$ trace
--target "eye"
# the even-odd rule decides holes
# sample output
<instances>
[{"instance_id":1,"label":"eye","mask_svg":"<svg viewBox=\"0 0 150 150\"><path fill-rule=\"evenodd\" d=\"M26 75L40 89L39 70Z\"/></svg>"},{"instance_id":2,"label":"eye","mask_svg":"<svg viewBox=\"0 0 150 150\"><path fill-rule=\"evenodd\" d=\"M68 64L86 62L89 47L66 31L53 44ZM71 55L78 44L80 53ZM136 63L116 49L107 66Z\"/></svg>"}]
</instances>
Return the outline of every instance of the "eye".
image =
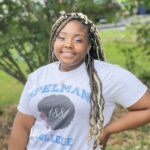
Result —
<instances>
[{"instance_id":1,"label":"eye","mask_svg":"<svg viewBox=\"0 0 150 150\"><path fill-rule=\"evenodd\" d=\"M78 37L77 36L74 40L75 42L80 43L82 42L82 39Z\"/></svg>"},{"instance_id":2,"label":"eye","mask_svg":"<svg viewBox=\"0 0 150 150\"><path fill-rule=\"evenodd\" d=\"M59 36L56 38L62 41L66 40L65 39L65 37L61 36Z\"/></svg>"}]
</instances>

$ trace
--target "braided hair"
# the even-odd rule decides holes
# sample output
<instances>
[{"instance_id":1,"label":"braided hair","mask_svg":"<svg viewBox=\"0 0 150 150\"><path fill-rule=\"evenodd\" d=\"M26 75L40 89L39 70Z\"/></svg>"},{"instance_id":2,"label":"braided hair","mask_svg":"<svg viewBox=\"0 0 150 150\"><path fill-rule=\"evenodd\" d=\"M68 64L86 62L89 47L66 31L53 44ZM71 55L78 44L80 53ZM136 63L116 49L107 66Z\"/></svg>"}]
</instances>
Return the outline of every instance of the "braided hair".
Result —
<instances>
[{"instance_id":1,"label":"braided hair","mask_svg":"<svg viewBox=\"0 0 150 150\"><path fill-rule=\"evenodd\" d=\"M85 56L85 62L87 67L87 71L89 76L90 88L91 88L90 101L91 106L89 119L90 127L90 131L89 140L88 138L89 142L94 135L95 140L93 148L96 148L100 143L100 136L102 132L104 119L103 114L104 104L104 100L102 94L102 87L101 80L100 80L94 67L94 59L100 60L103 61L105 60L103 51L100 38L97 30L96 27L91 20L88 19L87 16L81 13L66 13L59 18L52 27L51 32L50 42L49 47L49 58L50 62L58 61L57 60L57 59L54 55L53 48L56 38L63 27L69 22L73 20L77 20L87 27L90 45L91 45L91 48L88 55Z\"/></svg>"}]
</instances>

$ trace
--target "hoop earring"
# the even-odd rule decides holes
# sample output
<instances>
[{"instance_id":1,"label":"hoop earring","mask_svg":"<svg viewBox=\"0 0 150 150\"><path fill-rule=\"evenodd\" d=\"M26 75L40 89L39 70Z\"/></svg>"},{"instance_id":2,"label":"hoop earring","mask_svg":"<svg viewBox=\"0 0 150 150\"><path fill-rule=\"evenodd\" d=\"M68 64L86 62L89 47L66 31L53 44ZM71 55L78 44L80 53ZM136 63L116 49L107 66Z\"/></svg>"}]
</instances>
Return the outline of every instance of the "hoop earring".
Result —
<instances>
[{"instance_id":1,"label":"hoop earring","mask_svg":"<svg viewBox=\"0 0 150 150\"><path fill-rule=\"evenodd\" d=\"M86 66L88 69L90 62L90 56L89 51L85 57Z\"/></svg>"}]
</instances>

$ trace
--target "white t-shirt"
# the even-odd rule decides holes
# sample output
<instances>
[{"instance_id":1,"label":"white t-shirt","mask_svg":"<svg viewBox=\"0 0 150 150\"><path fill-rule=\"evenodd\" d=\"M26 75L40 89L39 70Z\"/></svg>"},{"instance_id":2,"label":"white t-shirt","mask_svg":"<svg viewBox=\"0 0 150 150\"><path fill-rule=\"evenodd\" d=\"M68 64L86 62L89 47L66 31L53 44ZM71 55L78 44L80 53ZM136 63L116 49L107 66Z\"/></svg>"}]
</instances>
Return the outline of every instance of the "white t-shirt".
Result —
<instances>
[{"instance_id":1,"label":"white t-shirt","mask_svg":"<svg viewBox=\"0 0 150 150\"><path fill-rule=\"evenodd\" d=\"M25 114L34 116L36 119L35 123L31 129L27 150L80 150L78 149L87 150L93 150L93 140L88 144L87 138L88 139L90 127L89 122L90 101L89 99L90 95L90 91L89 78L87 72L85 63L83 63L77 68L71 71L63 72L59 70L59 62L56 62L42 67L30 74L27 82L24 88L18 107L19 111ZM109 123L113 112L117 103L124 107L128 107L132 105L141 98L148 88L132 74L129 72L116 65L114 65L101 61L95 60L94 64L98 74L102 82L102 93L105 101L104 110L103 114L105 119L104 122L104 126Z\"/></svg>"}]
</instances>

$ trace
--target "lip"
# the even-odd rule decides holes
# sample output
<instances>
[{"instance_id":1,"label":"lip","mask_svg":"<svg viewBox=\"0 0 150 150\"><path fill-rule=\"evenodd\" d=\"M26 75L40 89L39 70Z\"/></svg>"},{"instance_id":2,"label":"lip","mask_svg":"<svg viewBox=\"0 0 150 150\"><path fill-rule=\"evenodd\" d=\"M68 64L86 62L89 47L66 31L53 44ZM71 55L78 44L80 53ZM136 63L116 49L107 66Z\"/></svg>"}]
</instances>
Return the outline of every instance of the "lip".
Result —
<instances>
[{"instance_id":1,"label":"lip","mask_svg":"<svg viewBox=\"0 0 150 150\"><path fill-rule=\"evenodd\" d=\"M66 57L72 57L76 54L72 51L70 51L62 50L61 55L62 55Z\"/></svg>"}]
</instances>

